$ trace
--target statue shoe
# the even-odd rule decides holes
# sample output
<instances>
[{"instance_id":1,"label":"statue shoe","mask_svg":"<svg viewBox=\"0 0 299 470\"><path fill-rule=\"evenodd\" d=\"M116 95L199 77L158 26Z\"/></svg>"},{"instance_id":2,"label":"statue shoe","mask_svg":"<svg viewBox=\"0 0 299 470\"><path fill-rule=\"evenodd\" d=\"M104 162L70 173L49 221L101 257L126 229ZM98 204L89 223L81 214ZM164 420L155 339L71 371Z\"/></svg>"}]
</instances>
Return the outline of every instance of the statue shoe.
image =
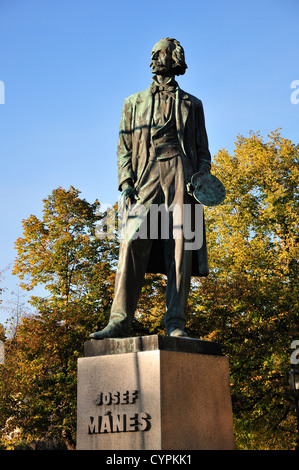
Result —
<instances>
[{"instance_id":1,"label":"statue shoe","mask_svg":"<svg viewBox=\"0 0 299 470\"><path fill-rule=\"evenodd\" d=\"M169 336L176 337L186 337L188 336L187 333L183 330L179 328L175 328L177 329L173 329L169 334Z\"/></svg>"},{"instance_id":2,"label":"statue shoe","mask_svg":"<svg viewBox=\"0 0 299 470\"><path fill-rule=\"evenodd\" d=\"M100 340L107 338L123 338L128 336L120 325L111 323L108 323L108 324L104 329L90 334L88 338Z\"/></svg>"}]
</instances>

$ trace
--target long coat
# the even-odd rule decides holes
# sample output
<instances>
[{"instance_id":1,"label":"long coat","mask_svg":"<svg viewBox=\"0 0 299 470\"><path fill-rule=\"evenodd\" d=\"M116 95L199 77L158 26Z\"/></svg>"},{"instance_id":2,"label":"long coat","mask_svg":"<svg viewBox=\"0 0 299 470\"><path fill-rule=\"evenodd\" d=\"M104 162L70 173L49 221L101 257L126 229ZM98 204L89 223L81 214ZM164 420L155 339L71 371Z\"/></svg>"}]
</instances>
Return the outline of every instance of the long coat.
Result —
<instances>
[{"instance_id":1,"label":"long coat","mask_svg":"<svg viewBox=\"0 0 299 470\"><path fill-rule=\"evenodd\" d=\"M131 179L137 189L149 158L150 132L154 100L150 86L148 89L132 95L125 99L121 116L119 138L117 150L118 178L118 185L120 190L124 181ZM208 144L203 108L201 100L185 92L177 86L175 104L175 113L178 138L183 154L188 160L188 166L189 170L185 172L186 185L190 180L192 175L200 170L202 164L209 164L211 160ZM193 251L192 270L192 276L208 276L208 268L206 239L204 230L203 243L201 249ZM163 258L161 254L161 244L154 242L151 254L147 272L156 273L165 273Z\"/></svg>"}]
</instances>

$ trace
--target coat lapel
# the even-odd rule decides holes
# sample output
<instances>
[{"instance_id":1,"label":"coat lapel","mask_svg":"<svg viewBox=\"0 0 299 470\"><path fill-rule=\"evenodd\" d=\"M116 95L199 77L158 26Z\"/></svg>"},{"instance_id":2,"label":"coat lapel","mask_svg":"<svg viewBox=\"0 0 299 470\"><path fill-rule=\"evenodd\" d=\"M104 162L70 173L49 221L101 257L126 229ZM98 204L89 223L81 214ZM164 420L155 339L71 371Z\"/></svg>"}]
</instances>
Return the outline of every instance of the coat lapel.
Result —
<instances>
[{"instance_id":1,"label":"coat lapel","mask_svg":"<svg viewBox=\"0 0 299 470\"><path fill-rule=\"evenodd\" d=\"M140 92L137 102L138 114L137 119L135 123L142 133L145 142L149 143L150 133L150 129L153 111L153 96L151 92L150 87L141 93Z\"/></svg>"},{"instance_id":2,"label":"coat lapel","mask_svg":"<svg viewBox=\"0 0 299 470\"><path fill-rule=\"evenodd\" d=\"M184 141L184 131L186 122L189 112L191 104L190 100L189 95L179 88L178 87L176 94L176 119L178 136L181 146L185 154Z\"/></svg>"},{"instance_id":3,"label":"coat lapel","mask_svg":"<svg viewBox=\"0 0 299 470\"><path fill-rule=\"evenodd\" d=\"M150 88L149 88L138 94L138 97L136 103L137 107L139 108L138 111L137 121L140 126L141 127L145 127L149 128L150 127L153 109L153 96L151 92L150 93Z\"/></svg>"}]
</instances>

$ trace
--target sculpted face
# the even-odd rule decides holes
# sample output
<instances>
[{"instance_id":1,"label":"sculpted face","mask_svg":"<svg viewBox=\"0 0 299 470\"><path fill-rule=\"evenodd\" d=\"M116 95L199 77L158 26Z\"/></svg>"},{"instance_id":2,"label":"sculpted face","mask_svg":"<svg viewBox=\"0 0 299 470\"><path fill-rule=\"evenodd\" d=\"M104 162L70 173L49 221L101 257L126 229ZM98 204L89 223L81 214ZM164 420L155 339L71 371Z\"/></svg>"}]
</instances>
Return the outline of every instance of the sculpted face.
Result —
<instances>
[{"instance_id":1,"label":"sculpted face","mask_svg":"<svg viewBox=\"0 0 299 470\"><path fill-rule=\"evenodd\" d=\"M150 66L152 73L159 75L165 75L170 73L172 69L173 64L172 53L172 44L168 41L162 40L155 44L152 50L151 55L151 61Z\"/></svg>"}]
</instances>

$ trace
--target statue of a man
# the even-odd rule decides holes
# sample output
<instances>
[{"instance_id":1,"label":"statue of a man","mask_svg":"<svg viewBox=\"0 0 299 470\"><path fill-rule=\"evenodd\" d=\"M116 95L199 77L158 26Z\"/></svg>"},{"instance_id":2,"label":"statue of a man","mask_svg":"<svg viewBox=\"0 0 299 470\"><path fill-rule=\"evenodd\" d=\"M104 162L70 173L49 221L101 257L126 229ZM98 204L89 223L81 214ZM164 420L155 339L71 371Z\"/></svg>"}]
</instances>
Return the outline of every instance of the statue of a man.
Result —
<instances>
[{"instance_id":1,"label":"statue of a man","mask_svg":"<svg viewBox=\"0 0 299 470\"><path fill-rule=\"evenodd\" d=\"M118 180L119 188L129 207L142 207L143 221L147 223L147 236L136 236L141 224L138 218L129 213L126 226L126 233L121 242L119 260L115 283L115 293L108 325L103 330L93 333L89 336L94 339L115 338L129 336L131 327L144 279L145 273L161 273L167 275L165 326L167 334L171 336L188 336L184 330L186 319L185 311L190 287L191 276L208 276L207 254L204 227L201 246L196 249L186 248L185 237L181 230L182 236L176 236L175 231L182 229L175 224L173 214L169 210L168 229L168 236L163 238L159 227L159 236L151 237L153 224L159 225L157 221L150 217L151 208L163 205L167 209L174 207L190 207L193 221L197 201L189 194L187 187L195 173L204 175L210 172L211 164L211 156L209 151L202 102L179 88L174 76L184 74L187 67L183 49L178 41L172 38L166 38L159 41L152 50L150 67L154 75L152 83L147 90L132 95L125 100L122 112L117 153L118 161Z\"/></svg>"}]
</instances>

